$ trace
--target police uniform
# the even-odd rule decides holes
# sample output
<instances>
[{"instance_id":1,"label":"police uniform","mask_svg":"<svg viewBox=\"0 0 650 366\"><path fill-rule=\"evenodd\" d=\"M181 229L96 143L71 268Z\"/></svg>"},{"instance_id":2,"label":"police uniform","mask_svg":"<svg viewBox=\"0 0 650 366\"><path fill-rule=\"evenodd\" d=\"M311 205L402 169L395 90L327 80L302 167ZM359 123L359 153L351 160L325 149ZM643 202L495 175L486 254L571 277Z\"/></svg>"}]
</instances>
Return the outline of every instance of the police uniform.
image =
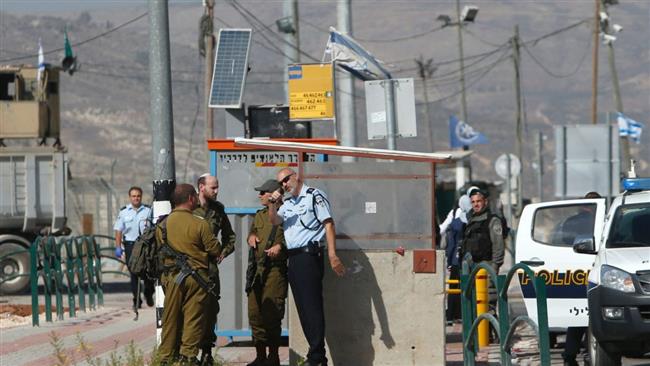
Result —
<instances>
[{"instance_id":1,"label":"police uniform","mask_svg":"<svg viewBox=\"0 0 650 366\"><path fill-rule=\"evenodd\" d=\"M179 270L173 266L173 258L164 258L165 268L170 268L163 273L161 280L165 294L164 309L162 317L163 329L159 352L162 361L169 362L179 354L190 359L197 356L205 328L205 313L210 295L190 276L186 277L180 284L176 282ZM221 246L206 220L199 216L193 215L188 209L175 209L166 220L167 244L177 252L187 255L189 265L205 278L207 278L208 264L208 257L218 257L221 253ZM159 243L163 242L162 230L159 226L155 235Z\"/></svg>"},{"instance_id":2,"label":"police uniform","mask_svg":"<svg viewBox=\"0 0 650 366\"><path fill-rule=\"evenodd\" d=\"M225 211L224 205L217 201L207 200L207 208L201 207L196 208L193 213L198 216L203 217L210 227L214 235L217 236L221 233L221 237L222 249L221 254L224 258L234 251L236 237ZM210 352L216 341L216 336L214 329L216 323L219 310L219 299L211 296L208 299L208 305L206 309L205 320L206 329L203 340L201 342L201 348L205 354ZM215 290L218 295L220 292L220 283L216 257L211 257L209 260L209 272L210 280L216 285Z\"/></svg>"},{"instance_id":3,"label":"police uniform","mask_svg":"<svg viewBox=\"0 0 650 366\"><path fill-rule=\"evenodd\" d=\"M249 235L255 234L260 241L255 250L256 270L255 280L251 290L248 294L248 314L254 342L256 346L263 346L280 347L281 323L285 310L285 301L287 294L287 255L282 226L277 228L272 242L269 242L273 226L270 222L268 208L263 208L256 213ZM266 256L265 250L276 245L280 245L282 249L279 255L272 259Z\"/></svg>"},{"instance_id":4,"label":"police uniform","mask_svg":"<svg viewBox=\"0 0 650 366\"><path fill-rule=\"evenodd\" d=\"M322 282L324 271L324 251L321 242L325 234L324 220L331 219L330 205L325 193L317 189L309 187L303 184L298 196L293 196L285 201L278 211L278 215L283 221L284 234L289 255L288 272L289 281L303 331L309 345L307 360L313 364L327 364L327 359L325 355L325 324L323 307Z\"/></svg>"},{"instance_id":5,"label":"police uniform","mask_svg":"<svg viewBox=\"0 0 650 366\"><path fill-rule=\"evenodd\" d=\"M122 246L124 247L126 262L130 259L134 244L143 231L148 227L152 219L152 211L149 206L142 204L136 210L131 203L121 208L114 226L114 230L122 232ZM144 282L144 292L149 306L153 306L153 302L154 286L153 281L143 278ZM139 277L131 273L130 280L130 285L133 296L133 305L136 306L136 301L139 301L138 286Z\"/></svg>"}]
</instances>

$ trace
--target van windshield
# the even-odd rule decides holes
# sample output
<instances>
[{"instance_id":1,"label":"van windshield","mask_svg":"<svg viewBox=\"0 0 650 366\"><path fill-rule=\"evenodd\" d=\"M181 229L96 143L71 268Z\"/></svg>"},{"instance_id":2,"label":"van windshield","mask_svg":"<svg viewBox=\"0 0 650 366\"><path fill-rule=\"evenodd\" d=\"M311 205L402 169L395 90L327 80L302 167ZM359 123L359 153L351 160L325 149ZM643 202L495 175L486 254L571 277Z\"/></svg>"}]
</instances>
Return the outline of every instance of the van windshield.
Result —
<instances>
[{"instance_id":1,"label":"van windshield","mask_svg":"<svg viewBox=\"0 0 650 366\"><path fill-rule=\"evenodd\" d=\"M620 206L615 212L606 247L611 248L642 247L650 247L650 203L642 203L640 204L633 204Z\"/></svg>"}]
</instances>

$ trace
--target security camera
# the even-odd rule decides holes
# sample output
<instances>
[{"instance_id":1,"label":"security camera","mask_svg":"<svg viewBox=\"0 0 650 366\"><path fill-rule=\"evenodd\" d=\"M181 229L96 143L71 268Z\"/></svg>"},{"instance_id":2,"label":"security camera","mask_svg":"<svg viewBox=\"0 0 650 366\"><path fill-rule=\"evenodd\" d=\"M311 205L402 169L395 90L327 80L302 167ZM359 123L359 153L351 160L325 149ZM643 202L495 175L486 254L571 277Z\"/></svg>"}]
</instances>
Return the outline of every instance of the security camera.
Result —
<instances>
[{"instance_id":1,"label":"security camera","mask_svg":"<svg viewBox=\"0 0 650 366\"><path fill-rule=\"evenodd\" d=\"M622 26L618 24L614 24L613 23L612 28L615 33L618 33L622 31L623 30L623 26Z\"/></svg>"},{"instance_id":2,"label":"security camera","mask_svg":"<svg viewBox=\"0 0 650 366\"><path fill-rule=\"evenodd\" d=\"M599 13L600 19L601 21L605 21L609 18L607 13L605 12L601 12Z\"/></svg>"},{"instance_id":3,"label":"security camera","mask_svg":"<svg viewBox=\"0 0 650 366\"><path fill-rule=\"evenodd\" d=\"M603 44L607 45L613 43L617 38L614 36L609 34L605 34L602 36L603 40Z\"/></svg>"}]
</instances>

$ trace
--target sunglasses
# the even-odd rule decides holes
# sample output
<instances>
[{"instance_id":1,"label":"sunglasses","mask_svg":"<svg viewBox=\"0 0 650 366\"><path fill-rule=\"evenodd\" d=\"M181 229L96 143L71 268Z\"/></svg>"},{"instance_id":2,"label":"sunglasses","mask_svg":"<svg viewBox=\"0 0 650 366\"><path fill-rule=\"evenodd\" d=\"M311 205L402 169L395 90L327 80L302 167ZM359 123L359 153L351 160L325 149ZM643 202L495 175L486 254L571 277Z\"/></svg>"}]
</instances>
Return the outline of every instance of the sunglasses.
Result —
<instances>
[{"instance_id":1,"label":"sunglasses","mask_svg":"<svg viewBox=\"0 0 650 366\"><path fill-rule=\"evenodd\" d=\"M267 193L269 192L265 191L258 191L258 195L259 195L261 196L266 194Z\"/></svg>"},{"instance_id":2,"label":"sunglasses","mask_svg":"<svg viewBox=\"0 0 650 366\"><path fill-rule=\"evenodd\" d=\"M283 184L287 183L290 179L295 173L291 173L293 174L290 174L285 177L281 180L280 179L279 183Z\"/></svg>"}]
</instances>

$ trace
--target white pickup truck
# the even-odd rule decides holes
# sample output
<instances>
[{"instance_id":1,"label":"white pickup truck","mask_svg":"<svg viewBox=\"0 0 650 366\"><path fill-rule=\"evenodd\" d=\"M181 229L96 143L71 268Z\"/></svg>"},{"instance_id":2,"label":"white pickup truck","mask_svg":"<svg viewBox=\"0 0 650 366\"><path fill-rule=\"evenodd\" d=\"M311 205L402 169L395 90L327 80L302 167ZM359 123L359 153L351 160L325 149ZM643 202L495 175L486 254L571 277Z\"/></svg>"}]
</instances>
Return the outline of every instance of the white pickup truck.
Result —
<instances>
[{"instance_id":1,"label":"white pickup truck","mask_svg":"<svg viewBox=\"0 0 650 366\"><path fill-rule=\"evenodd\" d=\"M518 228L516 250L516 261L530 263L537 274L546 278L547 288L549 325L551 332L560 332L570 326L588 326L589 349L592 366L620 365L621 356L639 357L650 353L650 178L628 178L623 181L624 192L613 200L606 214L606 199L584 199L547 202L529 205L524 208ZM521 284L528 315L536 320L535 295L529 280L522 277Z\"/></svg>"}]
</instances>

